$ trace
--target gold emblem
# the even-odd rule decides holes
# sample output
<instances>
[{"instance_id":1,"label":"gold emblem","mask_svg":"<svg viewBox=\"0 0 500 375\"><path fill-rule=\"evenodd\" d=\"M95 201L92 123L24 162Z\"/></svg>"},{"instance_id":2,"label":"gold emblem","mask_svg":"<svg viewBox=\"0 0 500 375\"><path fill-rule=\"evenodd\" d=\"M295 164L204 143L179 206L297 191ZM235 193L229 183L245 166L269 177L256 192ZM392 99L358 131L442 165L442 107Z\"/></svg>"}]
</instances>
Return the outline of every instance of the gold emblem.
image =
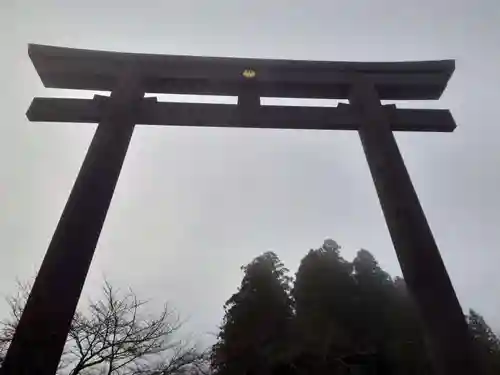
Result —
<instances>
[{"instance_id":1,"label":"gold emblem","mask_svg":"<svg viewBox=\"0 0 500 375\"><path fill-rule=\"evenodd\" d=\"M252 69L245 69L242 74L243 76L244 77L248 79L254 78L256 76L256 72Z\"/></svg>"}]
</instances>

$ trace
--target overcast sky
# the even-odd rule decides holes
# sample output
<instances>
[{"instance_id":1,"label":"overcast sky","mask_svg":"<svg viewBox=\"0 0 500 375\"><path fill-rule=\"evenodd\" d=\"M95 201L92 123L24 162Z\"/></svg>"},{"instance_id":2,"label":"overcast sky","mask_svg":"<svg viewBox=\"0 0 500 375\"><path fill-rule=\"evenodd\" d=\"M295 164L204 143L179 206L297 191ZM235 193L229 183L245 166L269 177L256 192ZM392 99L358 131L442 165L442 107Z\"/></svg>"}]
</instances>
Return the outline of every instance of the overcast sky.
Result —
<instances>
[{"instance_id":1,"label":"overcast sky","mask_svg":"<svg viewBox=\"0 0 500 375\"><path fill-rule=\"evenodd\" d=\"M500 328L500 128L500 4L498 0L484 1L380 1L295 1L291 0L211 1L40 1L1 0L0 8L1 34L0 81L3 85L0 106L0 292L5 296L15 291L15 279L28 280L38 269L96 127L92 124L29 123L24 114L34 96L88 96L93 94L44 89L27 55L28 42L82 48L135 52L293 59L378 61L457 59L457 69L441 101L403 103L407 106L450 108L459 127L452 134L397 134L397 140L463 307L477 309L499 332ZM326 237L334 238L343 248L343 255L350 260L359 248L368 248L393 276L401 273L356 132L334 132L142 127L136 129L100 239L84 292L94 296L104 275L120 287L130 287L159 304L168 299L189 322L189 329L199 333L215 331L222 318L224 301L235 291L242 277L239 267L266 250L274 250L294 273L307 249L319 246ZM0 301L0 316L4 316L7 307Z\"/></svg>"}]
</instances>

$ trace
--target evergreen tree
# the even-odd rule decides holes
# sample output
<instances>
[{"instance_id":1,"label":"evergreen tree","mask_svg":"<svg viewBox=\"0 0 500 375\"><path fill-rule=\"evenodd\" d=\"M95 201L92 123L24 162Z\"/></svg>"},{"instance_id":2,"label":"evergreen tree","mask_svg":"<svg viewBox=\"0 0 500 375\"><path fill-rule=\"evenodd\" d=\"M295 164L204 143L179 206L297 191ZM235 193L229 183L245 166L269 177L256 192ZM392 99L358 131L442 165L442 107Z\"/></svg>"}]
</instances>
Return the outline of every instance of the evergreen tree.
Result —
<instances>
[{"instance_id":1,"label":"evergreen tree","mask_svg":"<svg viewBox=\"0 0 500 375\"><path fill-rule=\"evenodd\" d=\"M371 253L366 250L359 250L353 262L353 275L356 285L357 305L352 313L356 315L357 322L355 326L356 336L356 340L359 348L364 351L381 351L384 343L387 342L392 333L390 317L390 313L394 306L394 285L392 279L386 272L381 269L376 260Z\"/></svg>"},{"instance_id":2,"label":"evergreen tree","mask_svg":"<svg viewBox=\"0 0 500 375\"><path fill-rule=\"evenodd\" d=\"M402 278L396 277L394 281L394 288L392 309L390 314L391 318L390 322L393 334L391 340L388 344L389 352L389 356L394 373L404 375L422 375L433 374L433 370L431 360L428 354L424 328L415 304L408 291L405 282Z\"/></svg>"},{"instance_id":3,"label":"evergreen tree","mask_svg":"<svg viewBox=\"0 0 500 375\"><path fill-rule=\"evenodd\" d=\"M288 354L289 329L293 313L292 304L289 293L291 279L287 276L288 271L274 252L266 252L242 268L244 276L238 291L225 303L225 315L217 342L213 349L212 366L217 373L227 375L259 374L271 372L271 368L281 362L285 362Z\"/></svg>"},{"instance_id":4,"label":"evergreen tree","mask_svg":"<svg viewBox=\"0 0 500 375\"><path fill-rule=\"evenodd\" d=\"M500 374L500 340L491 329L482 316L475 311L471 309L467 318L469 327L479 357L482 361L486 368L487 374L496 375Z\"/></svg>"},{"instance_id":5,"label":"evergreen tree","mask_svg":"<svg viewBox=\"0 0 500 375\"><path fill-rule=\"evenodd\" d=\"M297 340L298 347L295 361L299 368L313 374L328 372L334 374L385 374L418 375L431 374L430 364L425 351L423 330L414 306L402 279L392 280L388 273L381 268L372 254L365 250L360 250L351 264L340 256L339 247L333 240L327 240L321 248L309 251L300 264L292 294L295 300Z\"/></svg>"},{"instance_id":6,"label":"evergreen tree","mask_svg":"<svg viewBox=\"0 0 500 375\"><path fill-rule=\"evenodd\" d=\"M321 372L321 369L325 370L345 366L340 358L351 353L355 346L352 335L353 318L352 314L355 301L355 285L351 273L352 265L341 257L339 251L340 247L332 240L326 240L320 248L310 251L302 260L298 269L292 294L294 298L296 312L295 327L297 340L295 350L300 363L299 367L304 367L310 372Z\"/></svg>"},{"instance_id":7,"label":"evergreen tree","mask_svg":"<svg viewBox=\"0 0 500 375\"><path fill-rule=\"evenodd\" d=\"M288 271L274 253L268 252L256 258L243 269L244 275L240 288L225 304L226 314L212 356L212 367L215 373L222 375L316 375L328 373L334 375L434 375L427 349L425 333L415 304L408 291L402 278L393 279L380 266L373 255L366 250L360 250L351 263L341 257L337 243L327 239L320 248L309 251L301 261L291 293ZM480 315L471 309L468 319L470 329L480 356L487 367L487 375L500 375L500 341Z\"/></svg>"}]
</instances>

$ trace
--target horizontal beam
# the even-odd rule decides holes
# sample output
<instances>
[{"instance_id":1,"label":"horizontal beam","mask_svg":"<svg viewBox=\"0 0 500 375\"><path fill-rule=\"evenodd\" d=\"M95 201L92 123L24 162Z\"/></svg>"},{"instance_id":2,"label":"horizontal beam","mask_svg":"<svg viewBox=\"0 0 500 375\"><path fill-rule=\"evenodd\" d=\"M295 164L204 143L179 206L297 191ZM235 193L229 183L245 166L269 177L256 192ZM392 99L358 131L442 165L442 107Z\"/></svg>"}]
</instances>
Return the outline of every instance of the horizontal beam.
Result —
<instances>
[{"instance_id":1,"label":"horizontal beam","mask_svg":"<svg viewBox=\"0 0 500 375\"><path fill-rule=\"evenodd\" d=\"M243 70L252 69L256 74L253 80L257 82L259 97L347 98L353 74L362 74L367 76L376 86L381 99L435 99L439 98L454 70L454 60L405 62L335 62L204 57L123 53L66 48L31 44L29 48L29 55L45 87L58 88L100 90L114 90L123 71L135 70L144 82L146 92L161 93L238 96L246 79L242 75Z\"/></svg>"},{"instance_id":2,"label":"horizontal beam","mask_svg":"<svg viewBox=\"0 0 500 375\"><path fill-rule=\"evenodd\" d=\"M177 103L157 102L153 99L147 98L140 105L140 111L137 124L183 126L218 127L262 128L289 129L330 130L357 130L359 122L358 116L352 111L350 105L342 105L338 107L305 107L283 106L261 106L255 118L255 122L248 124L242 124L241 115L237 105L219 104ZM30 121L45 122L63 122L96 123L101 122L107 100L103 96L92 99L46 98L35 98L26 114ZM452 116L448 110L431 109L399 109L394 106L386 106L385 109L393 131L452 132L456 126Z\"/></svg>"}]
</instances>

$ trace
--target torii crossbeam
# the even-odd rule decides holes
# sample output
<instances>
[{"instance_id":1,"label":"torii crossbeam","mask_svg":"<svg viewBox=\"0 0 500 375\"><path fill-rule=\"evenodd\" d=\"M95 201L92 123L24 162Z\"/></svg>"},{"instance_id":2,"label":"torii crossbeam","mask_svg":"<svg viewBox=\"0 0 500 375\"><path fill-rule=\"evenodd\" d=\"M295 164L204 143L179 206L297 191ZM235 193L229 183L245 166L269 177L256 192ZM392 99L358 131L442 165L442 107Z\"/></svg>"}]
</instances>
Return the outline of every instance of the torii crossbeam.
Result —
<instances>
[{"instance_id":1,"label":"torii crossbeam","mask_svg":"<svg viewBox=\"0 0 500 375\"><path fill-rule=\"evenodd\" d=\"M454 61L372 63L295 61L132 54L83 50L37 45L29 45L29 55L44 85L54 88L112 91L109 98L97 96L92 99L35 98L27 114L31 121L81 122L99 124L42 264L3 366L1 373L11 375L51 375L55 373L125 156L135 124L333 130L353 130L358 131L396 252L409 290L416 302L426 327L436 368L444 375L479 374L465 319L430 229L393 136L393 131L452 132L456 126L449 110L407 109L381 105L380 100L439 99L454 70ZM163 103L143 96L147 93L160 93L238 96L238 105L218 104ZM349 99L350 104L327 108L276 106L261 106L260 97L319 98Z\"/></svg>"}]
</instances>

